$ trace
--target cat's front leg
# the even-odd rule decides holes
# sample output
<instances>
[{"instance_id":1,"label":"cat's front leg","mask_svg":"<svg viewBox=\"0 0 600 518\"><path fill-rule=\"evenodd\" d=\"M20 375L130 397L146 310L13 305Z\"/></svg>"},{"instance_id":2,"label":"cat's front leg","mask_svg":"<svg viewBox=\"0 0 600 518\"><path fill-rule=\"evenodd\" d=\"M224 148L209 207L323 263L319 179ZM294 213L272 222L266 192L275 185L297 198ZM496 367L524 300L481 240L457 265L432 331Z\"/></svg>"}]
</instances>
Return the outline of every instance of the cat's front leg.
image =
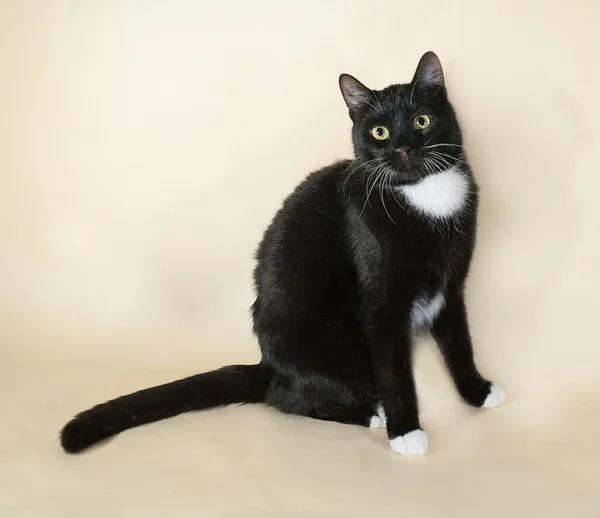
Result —
<instances>
[{"instance_id":1,"label":"cat's front leg","mask_svg":"<svg viewBox=\"0 0 600 518\"><path fill-rule=\"evenodd\" d=\"M424 455L428 447L428 435L420 426L417 398L412 367L412 341L408 313L405 319L398 320L398 314L378 309L373 313L369 332L372 351L374 381L378 396L381 400L380 417L385 419L390 445L395 452L402 455Z\"/></svg>"},{"instance_id":2,"label":"cat's front leg","mask_svg":"<svg viewBox=\"0 0 600 518\"><path fill-rule=\"evenodd\" d=\"M457 389L462 398L469 404L476 407L491 408L501 405L505 400L505 395L500 387L484 378L477 369L474 359L472 343L469 329L462 285L450 287L446 296L444 306L433 325L432 333L444 357Z\"/></svg>"}]
</instances>

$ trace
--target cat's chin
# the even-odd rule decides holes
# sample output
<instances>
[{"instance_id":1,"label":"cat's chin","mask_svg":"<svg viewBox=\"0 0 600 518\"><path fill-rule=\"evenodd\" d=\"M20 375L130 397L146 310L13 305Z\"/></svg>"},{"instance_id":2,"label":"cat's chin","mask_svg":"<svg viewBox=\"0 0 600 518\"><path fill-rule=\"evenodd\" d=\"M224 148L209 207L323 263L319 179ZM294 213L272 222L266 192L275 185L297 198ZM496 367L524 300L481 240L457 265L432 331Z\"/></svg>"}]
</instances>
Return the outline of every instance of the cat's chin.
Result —
<instances>
[{"instance_id":1,"label":"cat's chin","mask_svg":"<svg viewBox=\"0 0 600 518\"><path fill-rule=\"evenodd\" d=\"M398 187L417 183L427 175L424 174L416 168L403 168L401 169L394 169L394 173L389 183L394 187Z\"/></svg>"}]
</instances>

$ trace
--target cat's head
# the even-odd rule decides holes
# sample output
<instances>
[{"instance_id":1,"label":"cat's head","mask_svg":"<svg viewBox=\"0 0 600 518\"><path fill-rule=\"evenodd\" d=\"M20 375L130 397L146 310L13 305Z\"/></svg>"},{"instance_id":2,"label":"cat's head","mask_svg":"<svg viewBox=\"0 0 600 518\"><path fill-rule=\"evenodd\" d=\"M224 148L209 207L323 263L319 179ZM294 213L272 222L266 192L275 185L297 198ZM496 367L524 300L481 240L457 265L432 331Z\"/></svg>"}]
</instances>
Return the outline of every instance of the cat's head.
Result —
<instances>
[{"instance_id":1,"label":"cat's head","mask_svg":"<svg viewBox=\"0 0 600 518\"><path fill-rule=\"evenodd\" d=\"M434 52L428 52L421 58L411 83L392 85L380 91L371 90L350 75L342 74L339 80L340 88L353 122L353 143L356 156L363 163L368 162L369 169L377 172L388 181L395 184L413 183L427 176L461 164L463 159L461 131L453 109L448 100L441 63Z\"/></svg>"}]
</instances>

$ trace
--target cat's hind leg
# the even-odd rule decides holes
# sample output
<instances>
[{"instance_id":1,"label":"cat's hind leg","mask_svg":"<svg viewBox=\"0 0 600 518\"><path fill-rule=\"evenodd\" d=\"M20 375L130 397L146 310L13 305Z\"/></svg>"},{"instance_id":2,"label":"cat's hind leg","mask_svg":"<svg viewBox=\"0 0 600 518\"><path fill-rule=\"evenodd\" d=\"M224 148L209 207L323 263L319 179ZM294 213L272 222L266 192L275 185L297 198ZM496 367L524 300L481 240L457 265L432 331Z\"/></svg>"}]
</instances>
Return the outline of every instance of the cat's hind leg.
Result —
<instances>
[{"instance_id":1,"label":"cat's hind leg","mask_svg":"<svg viewBox=\"0 0 600 518\"><path fill-rule=\"evenodd\" d=\"M382 419L378 416L370 405L358 406L334 406L324 409L316 408L308 413L306 417L328 421L333 421L345 424L349 424L375 428L384 428Z\"/></svg>"}]
</instances>

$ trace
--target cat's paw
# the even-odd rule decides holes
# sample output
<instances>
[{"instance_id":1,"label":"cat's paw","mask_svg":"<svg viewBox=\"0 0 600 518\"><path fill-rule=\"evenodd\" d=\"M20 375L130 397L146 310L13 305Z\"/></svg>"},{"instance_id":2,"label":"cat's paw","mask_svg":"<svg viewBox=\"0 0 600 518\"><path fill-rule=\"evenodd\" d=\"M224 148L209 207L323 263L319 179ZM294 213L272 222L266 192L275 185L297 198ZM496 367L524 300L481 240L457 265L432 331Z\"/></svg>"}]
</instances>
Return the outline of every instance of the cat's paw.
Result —
<instances>
[{"instance_id":1,"label":"cat's paw","mask_svg":"<svg viewBox=\"0 0 600 518\"><path fill-rule=\"evenodd\" d=\"M428 447L428 433L421 429L417 429L400 436L390 439L390 444L393 451L400 455L415 456L421 456L426 454Z\"/></svg>"},{"instance_id":2,"label":"cat's paw","mask_svg":"<svg viewBox=\"0 0 600 518\"><path fill-rule=\"evenodd\" d=\"M490 387L489 392L486 398L481 406L488 409L496 407L502 405L506 400L506 396L503 390L496 384L492 383Z\"/></svg>"},{"instance_id":3,"label":"cat's paw","mask_svg":"<svg viewBox=\"0 0 600 518\"><path fill-rule=\"evenodd\" d=\"M376 414L370 418L369 427L372 428L386 428L387 422L385 412L382 406L383 405L379 405L376 410Z\"/></svg>"},{"instance_id":4,"label":"cat's paw","mask_svg":"<svg viewBox=\"0 0 600 518\"><path fill-rule=\"evenodd\" d=\"M385 428L385 423L381 417L377 415L375 415L370 418L369 425L370 428L380 429Z\"/></svg>"}]
</instances>

